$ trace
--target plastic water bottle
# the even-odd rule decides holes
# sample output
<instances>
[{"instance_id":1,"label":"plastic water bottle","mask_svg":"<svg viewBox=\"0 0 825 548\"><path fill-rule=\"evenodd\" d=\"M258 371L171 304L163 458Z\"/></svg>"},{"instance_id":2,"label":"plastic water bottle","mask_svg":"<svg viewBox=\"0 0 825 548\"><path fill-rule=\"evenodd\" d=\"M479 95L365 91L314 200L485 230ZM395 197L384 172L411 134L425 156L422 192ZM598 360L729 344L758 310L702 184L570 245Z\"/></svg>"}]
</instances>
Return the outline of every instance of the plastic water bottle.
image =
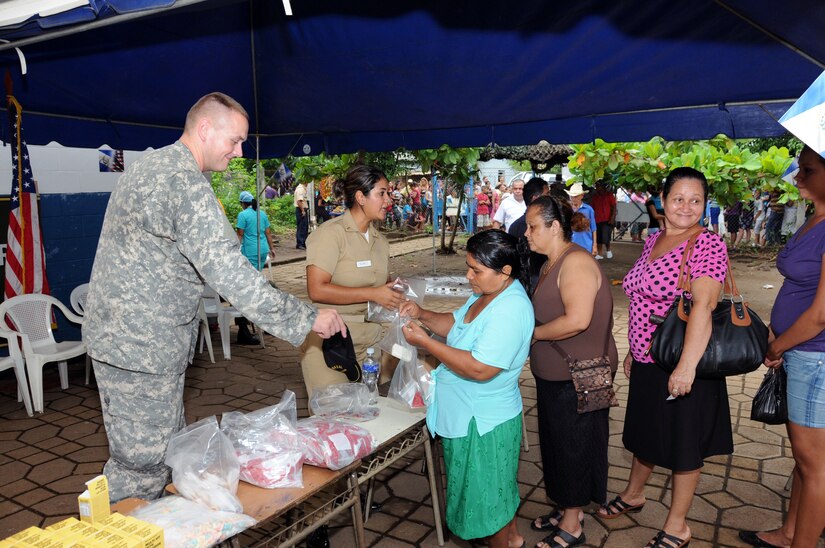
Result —
<instances>
[{"instance_id":1,"label":"plastic water bottle","mask_svg":"<svg viewBox=\"0 0 825 548\"><path fill-rule=\"evenodd\" d=\"M375 352L373 347L367 348L367 355L362 365L362 378L363 382L367 387L370 394L370 405L378 405L378 390L379 364L374 357Z\"/></svg>"}]
</instances>

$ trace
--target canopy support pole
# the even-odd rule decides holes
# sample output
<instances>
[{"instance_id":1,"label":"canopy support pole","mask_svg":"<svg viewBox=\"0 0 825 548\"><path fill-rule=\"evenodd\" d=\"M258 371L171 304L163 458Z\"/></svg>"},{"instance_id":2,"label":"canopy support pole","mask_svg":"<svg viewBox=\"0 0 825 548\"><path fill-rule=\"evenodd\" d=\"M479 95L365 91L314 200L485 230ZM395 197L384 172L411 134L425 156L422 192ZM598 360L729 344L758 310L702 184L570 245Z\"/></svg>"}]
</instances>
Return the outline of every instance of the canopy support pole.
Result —
<instances>
[{"instance_id":1,"label":"canopy support pole","mask_svg":"<svg viewBox=\"0 0 825 548\"><path fill-rule=\"evenodd\" d=\"M257 259L256 264L261 267L261 271L264 269L260 263L261 253L261 223L260 212L263 206L260 199L263 193L262 182L263 177L260 159L260 139L256 134L256 144L255 148L256 164L255 168L256 174L256 190L255 197L258 202L258 211L256 211L256 247Z\"/></svg>"}]
</instances>

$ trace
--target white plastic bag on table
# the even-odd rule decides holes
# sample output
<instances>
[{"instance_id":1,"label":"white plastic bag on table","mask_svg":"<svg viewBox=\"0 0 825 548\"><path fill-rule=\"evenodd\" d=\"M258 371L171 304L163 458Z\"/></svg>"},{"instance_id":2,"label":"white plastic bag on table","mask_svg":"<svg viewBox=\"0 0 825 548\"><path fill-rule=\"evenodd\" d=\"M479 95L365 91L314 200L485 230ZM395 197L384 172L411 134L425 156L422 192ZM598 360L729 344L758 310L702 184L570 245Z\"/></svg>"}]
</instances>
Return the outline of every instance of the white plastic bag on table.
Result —
<instances>
[{"instance_id":1,"label":"white plastic bag on table","mask_svg":"<svg viewBox=\"0 0 825 548\"><path fill-rule=\"evenodd\" d=\"M339 470L355 461L372 453L377 449L377 442L371 433L362 427L339 419L318 417L311 417L298 421L298 430L303 447L305 462L312 465L333 470Z\"/></svg>"},{"instance_id":2,"label":"white plastic bag on table","mask_svg":"<svg viewBox=\"0 0 825 548\"><path fill-rule=\"evenodd\" d=\"M190 500L217 510L240 513L244 509L236 495L238 486L240 465L231 442L219 429L216 417L212 416L201 420L186 427L172 436L168 446L165 462L172 470L172 480L179 494Z\"/></svg>"},{"instance_id":3,"label":"white plastic bag on table","mask_svg":"<svg viewBox=\"0 0 825 548\"><path fill-rule=\"evenodd\" d=\"M212 510L202 505L179 496L167 496L150 502L146 505L132 512L131 516L143 521L162 527L164 531L164 545L169 548L185 547L190 548L211 547L256 525L256 520L246 514Z\"/></svg>"},{"instance_id":4,"label":"white plastic bag on table","mask_svg":"<svg viewBox=\"0 0 825 548\"><path fill-rule=\"evenodd\" d=\"M362 383L344 383L332 385L315 390L310 399L309 405L314 415L321 417L334 417L360 421L372 420L379 415L378 407L369 405L370 395L367 387Z\"/></svg>"},{"instance_id":5,"label":"white plastic bag on table","mask_svg":"<svg viewBox=\"0 0 825 548\"><path fill-rule=\"evenodd\" d=\"M408 299L422 306L426 291L426 280L417 278L406 278L397 277L394 282L392 288L402 294ZM373 301L368 301L367 317L367 321L378 323L388 323L394 321L398 316L398 311L386 309L381 305Z\"/></svg>"},{"instance_id":6,"label":"white plastic bag on table","mask_svg":"<svg viewBox=\"0 0 825 548\"><path fill-rule=\"evenodd\" d=\"M407 324L410 320L407 316L401 316L394 319L389 327L385 336L378 344L379 348L402 361L409 361L414 359L415 349L406 340L402 332L403 326Z\"/></svg>"},{"instance_id":7,"label":"white plastic bag on table","mask_svg":"<svg viewBox=\"0 0 825 548\"><path fill-rule=\"evenodd\" d=\"M236 411L224 413L221 422L221 430L232 442L240 464L240 478L249 483L265 488L288 487L303 487L302 476L303 452L296 427L297 419L297 410L295 394L286 389L279 404L248 413L244 413Z\"/></svg>"}]
</instances>

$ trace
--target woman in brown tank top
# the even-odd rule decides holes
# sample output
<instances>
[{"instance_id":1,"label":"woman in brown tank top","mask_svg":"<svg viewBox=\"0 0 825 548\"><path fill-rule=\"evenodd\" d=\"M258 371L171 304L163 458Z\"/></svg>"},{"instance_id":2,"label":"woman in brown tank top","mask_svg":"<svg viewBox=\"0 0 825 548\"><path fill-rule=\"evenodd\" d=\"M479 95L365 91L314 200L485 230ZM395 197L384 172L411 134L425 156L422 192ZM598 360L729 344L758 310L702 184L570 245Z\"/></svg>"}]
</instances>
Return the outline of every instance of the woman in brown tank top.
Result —
<instances>
[{"instance_id":1,"label":"woman in brown tank top","mask_svg":"<svg viewBox=\"0 0 825 548\"><path fill-rule=\"evenodd\" d=\"M539 430L546 494L558 506L555 510L536 519L531 525L532 529L550 532L537 548L574 546L585 543L582 508L592 502L602 504L606 500L607 490L608 409L578 414L576 395L567 363L551 345L553 340L569 355L578 360L601 357L607 351L614 374L618 364L617 350L612 334L612 297L608 281L592 256L571 242L572 230L569 222L574 212L568 202L551 197L540 197L531 203L526 213L527 229L526 236L531 250L548 257L532 297L536 321L529 362L536 381Z\"/></svg>"}]
</instances>

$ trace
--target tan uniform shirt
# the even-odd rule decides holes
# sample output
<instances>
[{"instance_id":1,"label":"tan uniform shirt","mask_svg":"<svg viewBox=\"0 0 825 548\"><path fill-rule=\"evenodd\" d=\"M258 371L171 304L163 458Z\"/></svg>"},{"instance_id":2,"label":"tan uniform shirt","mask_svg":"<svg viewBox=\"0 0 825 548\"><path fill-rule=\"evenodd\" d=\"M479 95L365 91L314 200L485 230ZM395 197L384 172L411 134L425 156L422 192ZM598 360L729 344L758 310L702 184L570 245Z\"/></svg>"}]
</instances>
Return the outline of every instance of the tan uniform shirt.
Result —
<instances>
[{"instance_id":1,"label":"tan uniform shirt","mask_svg":"<svg viewBox=\"0 0 825 548\"><path fill-rule=\"evenodd\" d=\"M313 265L332 275L331 284L349 287L376 287L386 284L388 276L389 244L385 237L371 224L369 230L369 242L365 238L356 225L349 210L344 215L324 223L310 235L307 241L307 265ZM347 305L326 305L337 309L344 314L362 314L366 312L366 302Z\"/></svg>"}]
</instances>

